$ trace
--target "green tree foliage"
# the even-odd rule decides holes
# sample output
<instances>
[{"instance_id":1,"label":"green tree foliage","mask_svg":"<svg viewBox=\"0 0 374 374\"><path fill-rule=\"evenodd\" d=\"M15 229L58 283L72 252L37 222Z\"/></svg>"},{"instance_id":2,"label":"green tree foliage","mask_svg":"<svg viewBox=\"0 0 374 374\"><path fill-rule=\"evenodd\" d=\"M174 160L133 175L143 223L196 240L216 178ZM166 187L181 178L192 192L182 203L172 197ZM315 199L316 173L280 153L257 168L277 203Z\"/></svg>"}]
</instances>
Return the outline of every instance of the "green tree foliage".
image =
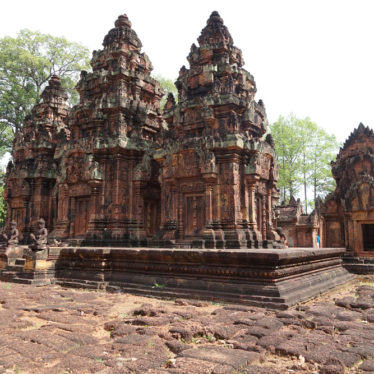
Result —
<instances>
[{"instance_id":1,"label":"green tree foliage","mask_svg":"<svg viewBox=\"0 0 374 374\"><path fill-rule=\"evenodd\" d=\"M67 90L71 104L75 103L78 97L74 88L81 70L89 68L89 52L87 48L75 43L70 42L63 38L22 29L15 38L7 36L0 39L0 135L3 135L0 144L0 156L11 147L11 141L14 136L21 128L25 116L30 113L32 107L40 101L40 94L54 73L59 76L63 85Z\"/></svg>"},{"instance_id":2,"label":"green tree foliage","mask_svg":"<svg viewBox=\"0 0 374 374\"><path fill-rule=\"evenodd\" d=\"M308 118L300 119L291 114L286 117L280 116L278 120L269 127L274 140L277 155L279 171L279 178L278 187L280 187L282 192L282 199L286 201L292 195L296 195L302 187L304 198L305 212L308 213L308 206L313 206L318 195L324 196L334 189L335 183L332 177L330 163L335 157L339 146L334 135L330 135ZM308 201L308 192L312 189L313 197L312 201Z\"/></svg>"},{"instance_id":3,"label":"green tree foliage","mask_svg":"<svg viewBox=\"0 0 374 374\"><path fill-rule=\"evenodd\" d=\"M173 80L165 78L160 75L156 75L154 79L158 80L162 88L164 89L165 93L161 101L161 109L165 108L164 107L169 93L172 93L176 102L178 102L178 91L173 81Z\"/></svg>"}]
</instances>

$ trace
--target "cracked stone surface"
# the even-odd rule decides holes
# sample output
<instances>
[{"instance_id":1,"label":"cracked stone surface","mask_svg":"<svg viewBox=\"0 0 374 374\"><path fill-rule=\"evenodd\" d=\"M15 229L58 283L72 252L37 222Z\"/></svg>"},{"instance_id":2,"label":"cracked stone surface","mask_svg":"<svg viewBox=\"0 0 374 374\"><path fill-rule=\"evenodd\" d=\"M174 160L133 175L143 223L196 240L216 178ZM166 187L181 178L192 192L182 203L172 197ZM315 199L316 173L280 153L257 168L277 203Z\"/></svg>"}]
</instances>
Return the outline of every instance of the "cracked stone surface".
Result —
<instances>
[{"instance_id":1,"label":"cracked stone surface","mask_svg":"<svg viewBox=\"0 0 374 374\"><path fill-rule=\"evenodd\" d=\"M221 304L186 299L166 300L126 294L62 288L54 285L41 287L0 282L0 373L60 374L77 373L167 373L182 374L187 373L204 374L251 373L255 374L308 373L374 373L374 276L367 276L315 299L282 312L241 305Z\"/></svg>"}]
</instances>

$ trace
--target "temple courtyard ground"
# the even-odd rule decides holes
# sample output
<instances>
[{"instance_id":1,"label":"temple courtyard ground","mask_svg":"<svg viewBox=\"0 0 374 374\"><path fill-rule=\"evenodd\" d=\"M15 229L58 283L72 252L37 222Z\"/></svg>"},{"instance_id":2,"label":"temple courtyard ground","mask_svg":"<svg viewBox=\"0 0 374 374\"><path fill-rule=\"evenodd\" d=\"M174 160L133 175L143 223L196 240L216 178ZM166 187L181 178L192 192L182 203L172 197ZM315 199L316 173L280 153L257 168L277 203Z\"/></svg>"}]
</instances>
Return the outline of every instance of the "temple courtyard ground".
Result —
<instances>
[{"instance_id":1,"label":"temple courtyard ground","mask_svg":"<svg viewBox=\"0 0 374 374\"><path fill-rule=\"evenodd\" d=\"M353 282L286 311L274 311L247 306L182 299L164 300L154 298L81 289L69 289L54 285L41 287L0 282L0 373L36 373L41 374L96 373L100 374L119 373L187 374L214 373L218 374L235 373L271 374L280 373L374 373L374 276L359 277ZM156 288L164 285L154 284Z\"/></svg>"}]
</instances>

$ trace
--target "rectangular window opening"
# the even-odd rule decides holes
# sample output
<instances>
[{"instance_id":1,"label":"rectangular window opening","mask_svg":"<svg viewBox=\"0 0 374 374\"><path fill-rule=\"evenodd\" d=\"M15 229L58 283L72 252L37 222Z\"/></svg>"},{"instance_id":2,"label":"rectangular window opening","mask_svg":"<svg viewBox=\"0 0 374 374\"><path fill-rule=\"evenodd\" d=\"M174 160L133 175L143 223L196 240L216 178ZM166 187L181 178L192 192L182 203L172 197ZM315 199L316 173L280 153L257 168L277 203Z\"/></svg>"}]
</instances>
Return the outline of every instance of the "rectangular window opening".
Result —
<instances>
[{"instance_id":1,"label":"rectangular window opening","mask_svg":"<svg viewBox=\"0 0 374 374\"><path fill-rule=\"evenodd\" d=\"M365 251L374 251L374 224L362 224L363 242L363 247Z\"/></svg>"}]
</instances>

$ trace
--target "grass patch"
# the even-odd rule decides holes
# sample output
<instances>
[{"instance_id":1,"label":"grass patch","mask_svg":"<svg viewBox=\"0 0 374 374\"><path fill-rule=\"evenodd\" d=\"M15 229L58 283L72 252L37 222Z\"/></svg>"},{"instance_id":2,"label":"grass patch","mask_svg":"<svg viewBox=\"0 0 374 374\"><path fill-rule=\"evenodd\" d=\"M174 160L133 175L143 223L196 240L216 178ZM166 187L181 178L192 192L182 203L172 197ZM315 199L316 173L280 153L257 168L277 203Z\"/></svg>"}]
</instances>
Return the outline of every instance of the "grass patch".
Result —
<instances>
[{"instance_id":1,"label":"grass patch","mask_svg":"<svg viewBox=\"0 0 374 374\"><path fill-rule=\"evenodd\" d=\"M166 284L163 284L155 282L153 286L151 287L153 288L162 289L166 287Z\"/></svg>"}]
</instances>

